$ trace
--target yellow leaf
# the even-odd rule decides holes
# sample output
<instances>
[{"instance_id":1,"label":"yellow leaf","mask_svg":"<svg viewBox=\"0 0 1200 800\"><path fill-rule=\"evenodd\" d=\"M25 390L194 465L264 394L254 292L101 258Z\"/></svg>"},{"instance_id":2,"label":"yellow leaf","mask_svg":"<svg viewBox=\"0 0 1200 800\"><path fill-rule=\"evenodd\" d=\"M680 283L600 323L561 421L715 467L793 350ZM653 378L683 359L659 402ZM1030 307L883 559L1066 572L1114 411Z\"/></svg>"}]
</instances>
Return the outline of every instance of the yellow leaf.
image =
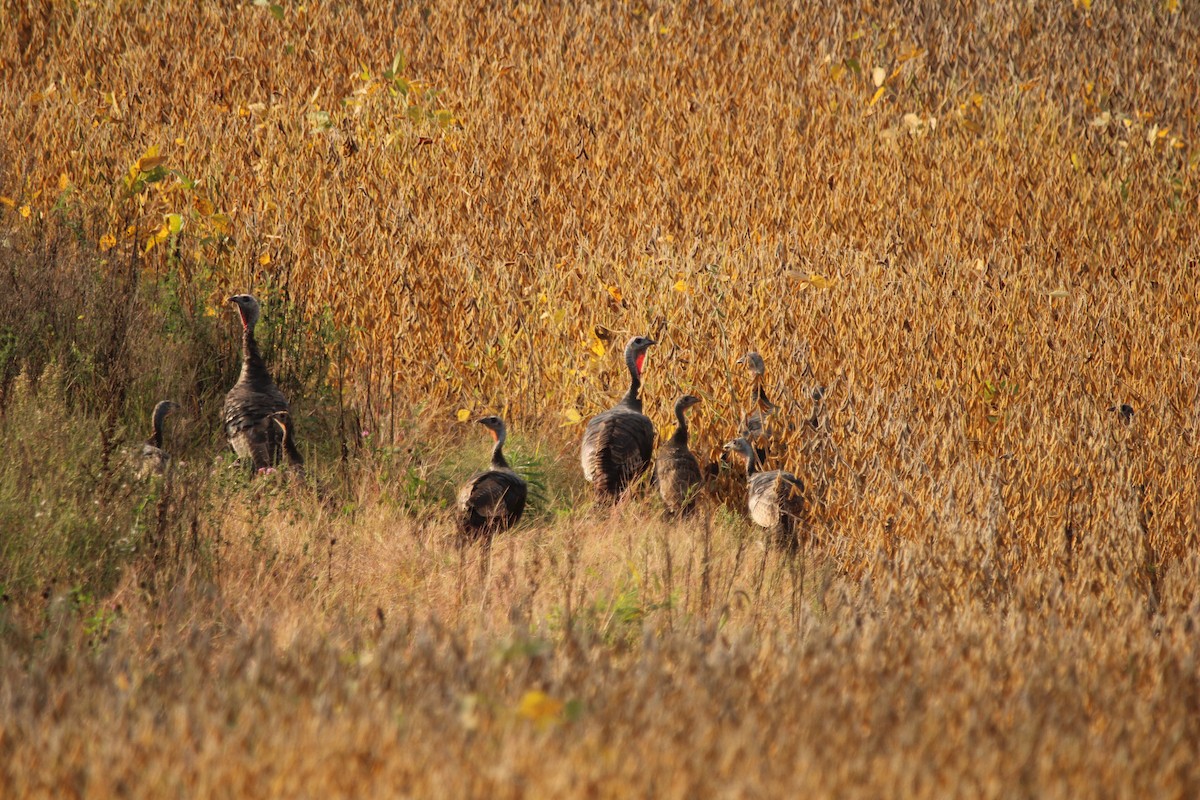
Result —
<instances>
[{"instance_id":1,"label":"yellow leaf","mask_svg":"<svg viewBox=\"0 0 1200 800\"><path fill-rule=\"evenodd\" d=\"M65 173L61 173L58 180L58 187L60 191L65 191L70 184L69 176Z\"/></svg>"},{"instance_id":2,"label":"yellow leaf","mask_svg":"<svg viewBox=\"0 0 1200 800\"><path fill-rule=\"evenodd\" d=\"M182 215L173 213L166 216L167 222L167 227L170 234L177 234L181 231L183 222Z\"/></svg>"},{"instance_id":3,"label":"yellow leaf","mask_svg":"<svg viewBox=\"0 0 1200 800\"><path fill-rule=\"evenodd\" d=\"M607 285L606 283L605 287L608 293L609 293L613 300L619 303L623 301L623 296L619 287L615 285Z\"/></svg>"},{"instance_id":4,"label":"yellow leaf","mask_svg":"<svg viewBox=\"0 0 1200 800\"><path fill-rule=\"evenodd\" d=\"M1167 11L1172 14L1178 13L1180 10L1180 0L1166 0L1165 6Z\"/></svg>"},{"instance_id":5,"label":"yellow leaf","mask_svg":"<svg viewBox=\"0 0 1200 800\"><path fill-rule=\"evenodd\" d=\"M522 697L517 709L519 715L540 725L545 725L556 720L564 710L564 703L539 690L533 690L525 693Z\"/></svg>"},{"instance_id":6,"label":"yellow leaf","mask_svg":"<svg viewBox=\"0 0 1200 800\"><path fill-rule=\"evenodd\" d=\"M868 108L874 106L880 99L884 94L887 88L880 86L874 93L871 99L868 104Z\"/></svg>"},{"instance_id":7,"label":"yellow leaf","mask_svg":"<svg viewBox=\"0 0 1200 800\"><path fill-rule=\"evenodd\" d=\"M592 344L590 350L598 357L602 357L606 354L606 349L603 343L599 339L595 339Z\"/></svg>"},{"instance_id":8,"label":"yellow leaf","mask_svg":"<svg viewBox=\"0 0 1200 800\"><path fill-rule=\"evenodd\" d=\"M99 241L99 247L101 252L105 252L112 248L116 243L116 238L112 233L107 233L101 237Z\"/></svg>"},{"instance_id":9,"label":"yellow leaf","mask_svg":"<svg viewBox=\"0 0 1200 800\"><path fill-rule=\"evenodd\" d=\"M686 293L688 290L688 284L683 280L679 280L672 287L674 291L682 293Z\"/></svg>"},{"instance_id":10,"label":"yellow leaf","mask_svg":"<svg viewBox=\"0 0 1200 800\"><path fill-rule=\"evenodd\" d=\"M31 216L31 208L28 204L20 206L19 212L21 216L27 219Z\"/></svg>"},{"instance_id":11,"label":"yellow leaf","mask_svg":"<svg viewBox=\"0 0 1200 800\"><path fill-rule=\"evenodd\" d=\"M469 409L465 408L460 408L457 412L456 416L459 422L465 422L469 419L470 415Z\"/></svg>"},{"instance_id":12,"label":"yellow leaf","mask_svg":"<svg viewBox=\"0 0 1200 800\"><path fill-rule=\"evenodd\" d=\"M816 289L830 289L833 285L832 281L817 273L810 273L807 279L807 282Z\"/></svg>"},{"instance_id":13,"label":"yellow leaf","mask_svg":"<svg viewBox=\"0 0 1200 800\"><path fill-rule=\"evenodd\" d=\"M139 158L135 166L139 172L148 172L166 161L165 157L158 156L159 150L158 145L153 145Z\"/></svg>"},{"instance_id":14,"label":"yellow leaf","mask_svg":"<svg viewBox=\"0 0 1200 800\"><path fill-rule=\"evenodd\" d=\"M145 246L144 252L148 253L154 246L163 242L167 239L169 232L168 226L164 223L160 228L147 238Z\"/></svg>"},{"instance_id":15,"label":"yellow leaf","mask_svg":"<svg viewBox=\"0 0 1200 800\"><path fill-rule=\"evenodd\" d=\"M258 263L263 266L266 266L271 263L271 255L267 252L263 252L258 259Z\"/></svg>"},{"instance_id":16,"label":"yellow leaf","mask_svg":"<svg viewBox=\"0 0 1200 800\"><path fill-rule=\"evenodd\" d=\"M573 406L564 410L563 414L567 421L562 425L563 427L580 423L582 420L582 415Z\"/></svg>"},{"instance_id":17,"label":"yellow leaf","mask_svg":"<svg viewBox=\"0 0 1200 800\"><path fill-rule=\"evenodd\" d=\"M197 195L194 199L193 206L198 213L204 216L212 215L215 210L213 203L205 197L201 195Z\"/></svg>"},{"instance_id":18,"label":"yellow leaf","mask_svg":"<svg viewBox=\"0 0 1200 800\"><path fill-rule=\"evenodd\" d=\"M0 203L10 208L16 208L16 202L12 198L5 196L0 196Z\"/></svg>"},{"instance_id":19,"label":"yellow leaf","mask_svg":"<svg viewBox=\"0 0 1200 800\"><path fill-rule=\"evenodd\" d=\"M946 384L944 379L934 379L933 385L936 390L941 391L944 389Z\"/></svg>"},{"instance_id":20,"label":"yellow leaf","mask_svg":"<svg viewBox=\"0 0 1200 800\"><path fill-rule=\"evenodd\" d=\"M213 214L210 219L213 229L217 232L226 234L230 231L231 221L228 215L224 214Z\"/></svg>"},{"instance_id":21,"label":"yellow leaf","mask_svg":"<svg viewBox=\"0 0 1200 800\"><path fill-rule=\"evenodd\" d=\"M1077 152L1070 152L1070 160L1074 168L1078 171L1082 171L1082 162Z\"/></svg>"},{"instance_id":22,"label":"yellow leaf","mask_svg":"<svg viewBox=\"0 0 1200 800\"><path fill-rule=\"evenodd\" d=\"M178 146L182 146L186 143L183 137L178 137L174 139L174 143Z\"/></svg>"}]
</instances>

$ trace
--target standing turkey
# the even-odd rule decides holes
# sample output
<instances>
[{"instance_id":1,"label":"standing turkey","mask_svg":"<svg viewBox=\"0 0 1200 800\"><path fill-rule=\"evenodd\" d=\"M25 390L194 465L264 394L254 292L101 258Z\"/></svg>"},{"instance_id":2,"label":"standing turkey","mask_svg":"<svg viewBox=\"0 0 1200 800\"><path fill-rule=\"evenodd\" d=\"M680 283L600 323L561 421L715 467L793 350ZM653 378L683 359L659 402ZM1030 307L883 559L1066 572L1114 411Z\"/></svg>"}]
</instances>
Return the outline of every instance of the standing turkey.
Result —
<instances>
[{"instance_id":1,"label":"standing turkey","mask_svg":"<svg viewBox=\"0 0 1200 800\"><path fill-rule=\"evenodd\" d=\"M467 538L487 538L516 524L522 516L527 498L527 483L510 466L501 452L506 440L506 426L499 416L486 416L477 421L490 431L495 441L489 470L476 474L460 490L456 503L459 531Z\"/></svg>"},{"instance_id":2,"label":"standing turkey","mask_svg":"<svg viewBox=\"0 0 1200 800\"><path fill-rule=\"evenodd\" d=\"M170 463L171 457L164 447L163 428L166 417L179 409L179 405L173 401L163 400L156 404L152 413L152 434L142 446L138 460L136 474L139 479L144 479L154 475L161 475L165 473Z\"/></svg>"},{"instance_id":3,"label":"standing turkey","mask_svg":"<svg viewBox=\"0 0 1200 800\"><path fill-rule=\"evenodd\" d=\"M747 503L750 516L754 523L773 532L777 543L784 548L794 551L798 548L802 536L806 538L800 528L804 517L803 484L795 475L784 471L759 471L759 463L754 449L745 438L740 437L725 445L724 449L742 455L746 462L747 482Z\"/></svg>"},{"instance_id":4,"label":"standing turkey","mask_svg":"<svg viewBox=\"0 0 1200 800\"><path fill-rule=\"evenodd\" d=\"M659 490L665 505L670 513L686 515L693 510L701 488L702 476L698 461L687 445L689 434L685 413L691 407L701 402L695 395L684 395L675 403L676 431L666 443L660 446L656 461L656 473Z\"/></svg>"},{"instance_id":5,"label":"standing turkey","mask_svg":"<svg viewBox=\"0 0 1200 800\"><path fill-rule=\"evenodd\" d=\"M640 335L630 339L624 350L625 361L630 374L630 388L618 404L592 418L586 427L581 446L581 463L585 479L593 484L597 498L604 502L614 502L621 498L626 489L647 470L651 462L655 433L654 425L642 412L642 402L639 396L644 361L648 348L657 343L652 339Z\"/></svg>"},{"instance_id":6,"label":"standing turkey","mask_svg":"<svg viewBox=\"0 0 1200 800\"><path fill-rule=\"evenodd\" d=\"M260 316L260 303L248 293L229 297L227 302L235 304L243 326L242 345L242 364L239 379L226 396L223 411L223 425L228 442L239 458L249 460L255 471L278 465L286 454L289 463L298 467L303 466L303 460L286 423L272 424L272 414L289 411L287 400L272 380L255 339L255 328Z\"/></svg>"},{"instance_id":7,"label":"standing turkey","mask_svg":"<svg viewBox=\"0 0 1200 800\"><path fill-rule=\"evenodd\" d=\"M740 435L747 439L754 447L760 466L766 462L767 454L766 445L769 435L766 429L766 418L775 412L778 408L768 397L763 386L763 377L765 373L765 365L760 353L750 351L735 363L746 365L753 376L753 383L749 414L743 420Z\"/></svg>"}]
</instances>

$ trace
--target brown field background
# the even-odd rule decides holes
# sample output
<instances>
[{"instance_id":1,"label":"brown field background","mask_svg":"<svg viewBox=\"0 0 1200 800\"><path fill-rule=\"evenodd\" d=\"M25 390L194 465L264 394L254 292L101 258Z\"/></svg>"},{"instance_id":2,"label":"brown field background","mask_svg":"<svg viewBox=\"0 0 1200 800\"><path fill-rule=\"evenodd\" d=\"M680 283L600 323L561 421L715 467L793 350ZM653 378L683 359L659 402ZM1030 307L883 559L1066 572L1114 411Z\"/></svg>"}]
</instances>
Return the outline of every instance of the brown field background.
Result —
<instances>
[{"instance_id":1,"label":"brown field background","mask_svg":"<svg viewBox=\"0 0 1200 800\"><path fill-rule=\"evenodd\" d=\"M0 521L6 524L0 657L0 778L13 794L754 796L813 793L853 796L1196 796L1198 728L1200 326L1197 322L1200 16L1191 2L688 4L429 4L24 3L0 2L0 350L5 465L0 470ZM703 520L667 525L649 500L612 513L590 507L574 462L581 423L624 391L620 346L635 332L658 337L647 364L645 408L666 435L675 397L698 393L692 447L711 460L745 413L750 377L732 362L750 348L766 357L775 462L806 480L817 543L796 563L762 548L727 477ZM237 481L212 470L220 396L236 374L236 326L220 299L237 290L263 297L269 359L292 402L314 481ZM453 548L445 498L485 458L479 432L457 420L495 411L511 420L514 450L544 485L536 515L488 554ZM179 471L148 489L131 486L112 463L119 442L137 440L150 401L169 394L184 402Z\"/></svg>"}]
</instances>

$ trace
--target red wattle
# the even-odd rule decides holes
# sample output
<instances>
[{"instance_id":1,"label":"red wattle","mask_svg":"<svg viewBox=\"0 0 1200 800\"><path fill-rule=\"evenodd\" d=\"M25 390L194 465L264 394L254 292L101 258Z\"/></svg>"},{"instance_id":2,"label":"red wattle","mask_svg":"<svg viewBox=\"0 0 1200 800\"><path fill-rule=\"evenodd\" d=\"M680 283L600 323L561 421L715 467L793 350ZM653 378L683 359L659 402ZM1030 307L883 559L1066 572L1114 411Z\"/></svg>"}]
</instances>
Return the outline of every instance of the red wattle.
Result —
<instances>
[{"instance_id":1,"label":"red wattle","mask_svg":"<svg viewBox=\"0 0 1200 800\"><path fill-rule=\"evenodd\" d=\"M643 363L645 358L645 354L644 352L637 355L635 363L638 374L642 374L643 368Z\"/></svg>"}]
</instances>

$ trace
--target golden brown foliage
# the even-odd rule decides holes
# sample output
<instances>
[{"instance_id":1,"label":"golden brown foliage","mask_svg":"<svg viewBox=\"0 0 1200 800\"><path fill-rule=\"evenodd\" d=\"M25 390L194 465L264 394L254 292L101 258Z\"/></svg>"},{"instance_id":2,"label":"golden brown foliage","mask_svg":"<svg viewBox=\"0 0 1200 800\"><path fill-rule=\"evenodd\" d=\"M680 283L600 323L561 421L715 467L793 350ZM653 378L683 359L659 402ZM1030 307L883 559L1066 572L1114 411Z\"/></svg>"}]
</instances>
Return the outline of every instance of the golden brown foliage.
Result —
<instances>
[{"instance_id":1,"label":"golden brown foliage","mask_svg":"<svg viewBox=\"0 0 1200 800\"><path fill-rule=\"evenodd\" d=\"M213 581L221 601L129 611L130 629L98 656L75 652L67 634L27 662L49 670L34 700L6 663L0 743L20 789L72 781L86 762L112 764L95 786L117 792L150 764L151 788L294 795L304 787L374 774L383 793L687 793L706 770L729 795L829 792L912 794L1195 794L1196 703L1196 535L1200 525L1200 374L1197 72L1200 68L1200 16L1191 2L775 4L497 4L482 13L461 4L5 3L0 13L0 234L17 240L82 208L82 235L117 265L136 248L144 270L220 293L243 289L333 320L349 336L337 354L367 427L397 441L416 412L496 411L568 454L585 419L621 393L620 344L632 332L662 340L649 357L645 408L663 426L679 393L700 395L692 448L711 457L746 410L750 378L732 362L750 348L766 356L776 462L807 482L825 585L807 600L772 554L742 554L779 578L755 594L753 569L738 567L740 525L717 525L725 596L702 601L697 528L663 530L641 518L542 525L517 535L501 601L434 536L369 493L371 514L333 536L317 520L248 527L229 547L246 563ZM606 591L657 537L673 538L686 574L643 565L688 598L632 653L551 627L571 601L520 602L530 572ZM578 697L589 711L576 723L524 728L510 710L532 689L531 709ZM366 572L322 583L313 543L336 537ZM511 668L493 649L533 629L554 653ZM410 620L362 645L374 605ZM170 776L178 736L200 754L183 777ZM263 600L282 585L292 592L268 631ZM296 559L269 568L249 536ZM811 392L828 387L813 427ZM275 760L294 747L303 766ZM372 663L338 661L368 651Z\"/></svg>"}]
</instances>

